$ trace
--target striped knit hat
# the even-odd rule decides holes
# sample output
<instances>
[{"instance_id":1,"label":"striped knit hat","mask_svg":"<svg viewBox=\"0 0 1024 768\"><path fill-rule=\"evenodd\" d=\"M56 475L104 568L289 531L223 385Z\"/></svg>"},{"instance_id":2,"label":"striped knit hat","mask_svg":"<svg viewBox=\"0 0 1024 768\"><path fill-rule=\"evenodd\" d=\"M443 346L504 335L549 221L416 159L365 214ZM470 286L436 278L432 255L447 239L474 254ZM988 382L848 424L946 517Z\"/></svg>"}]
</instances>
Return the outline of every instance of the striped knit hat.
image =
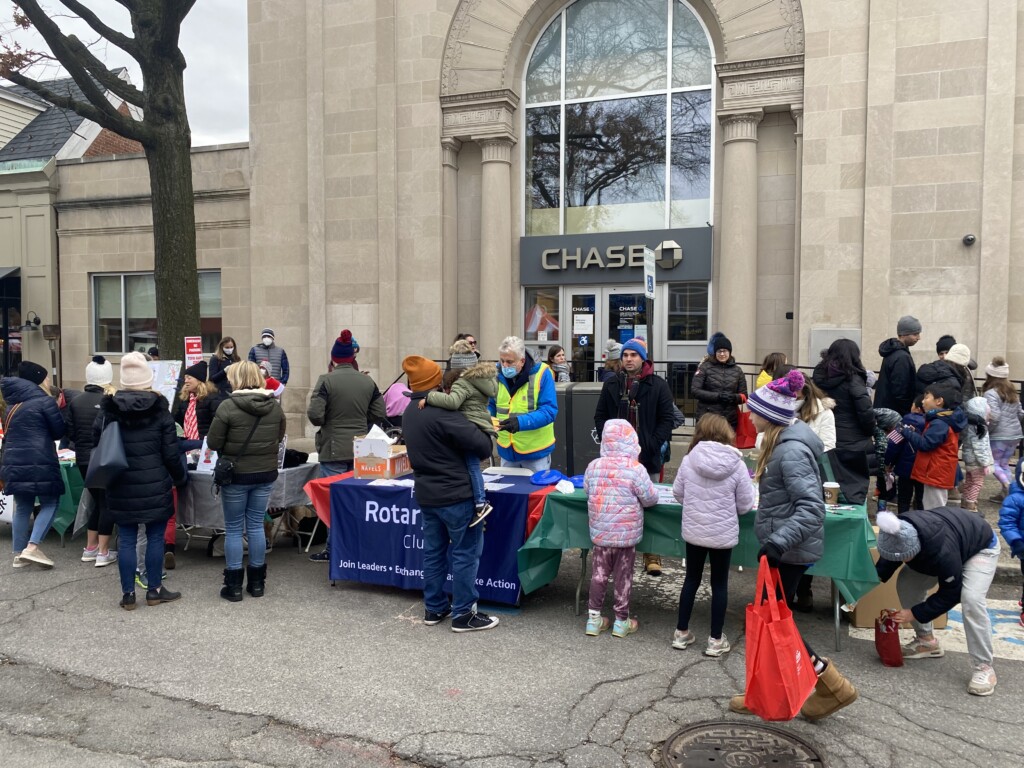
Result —
<instances>
[{"instance_id":1,"label":"striped knit hat","mask_svg":"<svg viewBox=\"0 0 1024 768\"><path fill-rule=\"evenodd\" d=\"M772 381L758 389L748 397L747 405L750 410L773 424L787 426L793 423L796 411L800 403L800 397L805 384L805 379L801 371L793 369L781 378Z\"/></svg>"}]
</instances>

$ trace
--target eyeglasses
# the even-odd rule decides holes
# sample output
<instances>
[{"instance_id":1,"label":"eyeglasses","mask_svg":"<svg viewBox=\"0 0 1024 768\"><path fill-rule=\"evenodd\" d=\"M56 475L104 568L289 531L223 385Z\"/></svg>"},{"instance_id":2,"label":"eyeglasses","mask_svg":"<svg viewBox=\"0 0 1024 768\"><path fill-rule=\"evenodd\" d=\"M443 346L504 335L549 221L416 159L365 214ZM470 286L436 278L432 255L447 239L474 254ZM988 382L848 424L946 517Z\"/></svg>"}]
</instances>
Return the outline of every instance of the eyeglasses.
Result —
<instances>
[{"instance_id":1,"label":"eyeglasses","mask_svg":"<svg viewBox=\"0 0 1024 768\"><path fill-rule=\"evenodd\" d=\"M472 346L476 346L477 344L476 340L470 339L466 339L467 342Z\"/></svg>"}]
</instances>

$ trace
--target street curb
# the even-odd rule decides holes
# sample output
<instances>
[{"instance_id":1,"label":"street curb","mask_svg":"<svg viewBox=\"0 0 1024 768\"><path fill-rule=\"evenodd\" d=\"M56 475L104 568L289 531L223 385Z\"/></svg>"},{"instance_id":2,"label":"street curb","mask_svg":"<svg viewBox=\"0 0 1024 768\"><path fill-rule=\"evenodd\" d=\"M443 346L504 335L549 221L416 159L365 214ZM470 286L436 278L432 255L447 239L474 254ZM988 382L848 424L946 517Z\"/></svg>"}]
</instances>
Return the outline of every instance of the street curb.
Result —
<instances>
[{"instance_id":1,"label":"street curb","mask_svg":"<svg viewBox=\"0 0 1024 768\"><path fill-rule=\"evenodd\" d=\"M1000 584L1015 584L1020 585L1022 582L1022 573L1019 565L1015 563L1013 564L1008 564L998 563L993 581Z\"/></svg>"}]
</instances>

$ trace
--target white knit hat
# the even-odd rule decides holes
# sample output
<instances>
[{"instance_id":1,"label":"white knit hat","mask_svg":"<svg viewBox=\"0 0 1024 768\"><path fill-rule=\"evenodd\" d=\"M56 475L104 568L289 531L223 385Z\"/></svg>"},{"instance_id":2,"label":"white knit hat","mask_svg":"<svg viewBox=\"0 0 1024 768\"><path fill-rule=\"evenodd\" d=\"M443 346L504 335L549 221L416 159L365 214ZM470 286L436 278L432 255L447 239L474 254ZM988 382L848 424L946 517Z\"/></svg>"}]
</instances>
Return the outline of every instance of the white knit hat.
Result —
<instances>
[{"instance_id":1,"label":"white knit hat","mask_svg":"<svg viewBox=\"0 0 1024 768\"><path fill-rule=\"evenodd\" d=\"M1009 367L1004 358L998 357L993 359L991 363L986 366L985 371L986 375L995 378L1008 379L1010 374Z\"/></svg>"},{"instance_id":2,"label":"white knit hat","mask_svg":"<svg viewBox=\"0 0 1024 768\"><path fill-rule=\"evenodd\" d=\"M123 388L131 390L144 390L150 388L154 378L153 372L145 356L139 352L129 352L122 357L120 365L120 380Z\"/></svg>"},{"instance_id":3,"label":"white knit hat","mask_svg":"<svg viewBox=\"0 0 1024 768\"><path fill-rule=\"evenodd\" d=\"M102 355L95 355L86 367L86 385L104 386L111 384L113 380L113 372L112 365Z\"/></svg>"},{"instance_id":4,"label":"white knit hat","mask_svg":"<svg viewBox=\"0 0 1024 768\"><path fill-rule=\"evenodd\" d=\"M964 344L957 343L952 346L946 354L945 360L965 367L970 363L971 357L970 349Z\"/></svg>"}]
</instances>

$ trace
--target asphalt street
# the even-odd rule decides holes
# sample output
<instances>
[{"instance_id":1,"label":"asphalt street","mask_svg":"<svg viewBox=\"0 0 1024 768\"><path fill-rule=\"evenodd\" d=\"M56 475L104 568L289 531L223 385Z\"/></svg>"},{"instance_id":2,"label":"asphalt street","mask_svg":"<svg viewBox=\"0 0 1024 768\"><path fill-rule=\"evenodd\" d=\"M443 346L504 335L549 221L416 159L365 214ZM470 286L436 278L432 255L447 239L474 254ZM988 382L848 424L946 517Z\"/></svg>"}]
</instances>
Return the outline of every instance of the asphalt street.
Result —
<instances>
[{"instance_id":1,"label":"asphalt street","mask_svg":"<svg viewBox=\"0 0 1024 768\"><path fill-rule=\"evenodd\" d=\"M631 608L642 624L636 636L586 638L583 618L572 615L579 556L566 552L558 581L525 598L520 609L499 609L501 625L489 632L458 636L443 625L425 627L419 593L347 583L330 587L324 565L311 563L283 538L269 556L267 597L230 604L217 597L223 560L207 558L201 547L180 553L168 584L185 595L178 603L121 611L116 567L98 568L79 562L80 539L62 549L53 535L44 548L57 561L54 569L0 567L0 760L4 766L463 766L477 768L648 766L657 764L659 744L684 725L703 720L740 719L725 707L744 682L743 607L753 591L753 572L733 573L727 631L735 649L721 660L701 656L708 618L707 595L702 593L691 625L700 642L683 652L670 648L682 564L671 562L661 580L637 574ZM828 766L1020 766L1024 760L1019 698L1024 687L1024 661L997 659L999 686L991 698L968 696L969 663L962 651L888 670L880 664L870 640L847 636L833 660L859 687L859 701L817 725L798 719L783 726L822 749ZM812 646L832 650L831 616L822 593L818 613L797 619ZM1019 598L1019 582L994 585L991 596L1008 606ZM1004 626L1010 647L1024 643L1024 628ZM0 525L0 551L9 551L10 529Z\"/></svg>"}]
</instances>

